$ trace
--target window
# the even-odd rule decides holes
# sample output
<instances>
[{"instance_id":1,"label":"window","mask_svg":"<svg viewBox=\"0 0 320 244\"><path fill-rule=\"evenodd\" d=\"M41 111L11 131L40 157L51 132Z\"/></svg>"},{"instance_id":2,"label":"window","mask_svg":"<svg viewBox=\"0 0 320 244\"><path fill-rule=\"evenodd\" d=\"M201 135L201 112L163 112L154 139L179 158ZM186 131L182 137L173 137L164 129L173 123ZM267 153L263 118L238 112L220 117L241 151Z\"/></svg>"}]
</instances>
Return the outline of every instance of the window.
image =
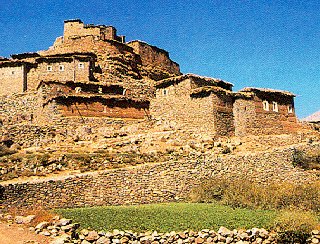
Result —
<instances>
[{"instance_id":1,"label":"window","mask_svg":"<svg viewBox=\"0 0 320 244\"><path fill-rule=\"evenodd\" d=\"M165 89L163 91L163 96L167 96L168 95L168 91L169 90Z\"/></svg>"},{"instance_id":2,"label":"window","mask_svg":"<svg viewBox=\"0 0 320 244\"><path fill-rule=\"evenodd\" d=\"M79 69L84 69L84 63L79 63L78 66Z\"/></svg>"},{"instance_id":3,"label":"window","mask_svg":"<svg viewBox=\"0 0 320 244\"><path fill-rule=\"evenodd\" d=\"M59 71L64 71L64 65L59 65Z\"/></svg>"},{"instance_id":4,"label":"window","mask_svg":"<svg viewBox=\"0 0 320 244\"><path fill-rule=\"evenodd\" d=\"M293 113L293 107L294 106L290 105L288 107L288 113Z\"/></svg>"},{"instance_id":5,"label":"window","mask_svg":"<svg viewBox=\"0 0 320 244\"><path fill-rule=\"evenodd\" d=\"M274 112L278 112L278 106L277 102L273 102L272 105L273 103L273 110Z\"/></svg>"},{"instance_id":6,"label":"window","mask_svg":"<svg viewBox=\"0 0 320 244\"><path fill-rule=\"evenodd\" d=\"M263 100L263 108L265 111L269 111L269 102L265 100L264 102Z\"/></svg>"},{"instance_id":7,"label":"window","mask_svg":"<svg viewBox=\"0 0 320 244\"><path fill-rule=\"evenodd\" d=\"M51 65L48 65L47 67L47 71L50 71L50 73L53 69Z\"/></svg>"},{"instance_id":8,"label":"window","mask_svg":"<svg viewBox=\"0 0 320 244\"><path fill-rule=\"evenodd\" d=\"M15 73L15 71L12 71L12 75L16 74Z\"/></svg>"}]
</instances>

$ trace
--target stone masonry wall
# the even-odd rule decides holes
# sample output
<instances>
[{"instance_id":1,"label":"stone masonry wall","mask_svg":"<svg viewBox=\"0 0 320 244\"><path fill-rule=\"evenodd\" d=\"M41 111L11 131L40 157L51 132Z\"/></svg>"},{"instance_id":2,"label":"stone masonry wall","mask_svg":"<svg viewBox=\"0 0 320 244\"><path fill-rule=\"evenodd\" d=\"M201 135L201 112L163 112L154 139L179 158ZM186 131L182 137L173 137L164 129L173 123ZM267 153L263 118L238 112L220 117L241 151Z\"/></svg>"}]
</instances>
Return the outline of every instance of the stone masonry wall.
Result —
<instances>
[{"instance_id":1,"label":"stone masonry wall","mask_svg":"<svg viewBox=\"0 0 320 244\"><path fill-rule=\"evenodd\" d=\"M30 93L14 94L5 96L1 96L0 103L0 117L5 125L11 124L26 123L35 123L34 119L39 115L40 105L39 101L40 97L38 97L36 92L28 92Z\"/></svg>"},{"instance_id":2,"label":"stone masonry wall","mask_svg":"<svg viewBox=\"0 0 320 244\"><path fill-rule=\"evenodd\" d=\"M140 55L142 62L143 65L148 69L159 69L169 74L180 75L180 70L179 65L171 60L170 60L168 52L165 51L156 47L140 41L133 41L128 43L129 46L133 48L136 53ZM159 80L155 77L152 77L156 80Z\"/></svg>"},{"instance_id":3,"label":"stone masonry wall","mask_svg":"<svg viewBox=\"0 0 320 244\"><path fill-rule=\"evenodd\" d=\"M28 77L28 90L33 91L37 89L37 87L41 81L59 81L63 82L70 81L84 82L88 82L90 77L90 62L81 62L79 60L75 60L72 62L49 62L51 61L40 63L36 67L29 70L27 77ZM51 68L51 70L48 70L49 65ZM79 66L80 62L83 66Z\"/></svg>"},{"instance_id":4,"label":"stone masonry wall","mask_svg":"<svg viewBox=\"0 0 320 244\"><path fill-rule=\"evenodd\" d=\"M298 122L294 112L290 113L288 111L288 106L293 104L293 98L289 98L281 97L274 98L270 97L262 98L256 96L253 98L244 98L236 99L234 106L235 125L236 135L238 136L242 136L250 134L254 135L269 134L276 134L289 133L296 132L301 126ZM263 110L263 101L269 99L269 111ZM272 105L272 101L277 102L278 106L278 111L273 111Z\"/></svg>"},{"instance_id":5,"label":"stone masonry wall","mask_svg":"<svg viewBox=\"0 0 320 244\"><path fill-rule=\"evenodd\" d=\"M189 130L195 130L199 132L203 132L209 135L215 135L215 130L214 126L215 120L213 113L213 101L211 97L205 97L201 99L195 98L190 97L191 88L191 84L189 78L177 84L163 89L157 89L156 94L156 98L151 101L150 108L150 112L153 118L158 120L162 120L169 121L176 124L177 128L182 127Z\"/></svg>"},{"instance_id":6,"label":"stone masonry wall","mask_svg":"<svg viewBox=\"0 0 320 244\"><path fill-rule=\"evenodd\" d=\"M0 70L0 74L1 78L0 81L1 82L0 89L0 96L3 95L8 95L14 93L20 93L24 91L24 85L25 69L23 65L22 66L10 67L1 67Z\"/></svg>"},{"instance_id":7,"label":"stone masonry wall","mask_svg":"<svg viewBox=\"0 0 320 244\"><path fill-rule=\"evenodd\" d=\"M48 208L71 207L102 205L136 204L177 201L186 199L191 189L210 177L222 177L239 178L243 177L261 182L274 181L281 181L308 182L318 179L315 172L308 172L293 167L292 160L295 149L291 147L271 151L239 156L210 156L188 155L185 159L178 162L172 161L161 163L152 163L133 167L87 173L53 179L42 180L13 184L6 184L2 183L0 201L3 206L9 207L14 206L18 207L36 205L41 205ZM320 143L316 144L297 144L295 148L320 150Z\"/></svg>"}]
</instances>

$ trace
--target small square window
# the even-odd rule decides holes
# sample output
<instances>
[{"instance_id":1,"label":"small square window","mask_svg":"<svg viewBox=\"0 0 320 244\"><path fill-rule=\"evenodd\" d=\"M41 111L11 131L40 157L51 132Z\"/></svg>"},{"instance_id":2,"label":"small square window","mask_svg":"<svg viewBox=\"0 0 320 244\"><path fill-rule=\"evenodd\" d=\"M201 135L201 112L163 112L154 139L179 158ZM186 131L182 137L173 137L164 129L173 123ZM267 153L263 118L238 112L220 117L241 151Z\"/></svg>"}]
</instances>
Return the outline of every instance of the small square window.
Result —
<instances>
[{"instance_id":1,"label":"small square window","mask_svg":"<svg viewBox=\"0 0 320 244\"><path fill-rule=\"evenodd\" d=\"M50 65L47 66L47 71L50 71L50 73L53 69L54 68Z\"/></svg>"},{"instance_id":2,"label":"small square window","mask_svg":"<svg viewBox=\"0 0 320 244\"><path fill-rule=\"evenodd\" d=\"M165 89L163 91L163 96L167 96L168 95L168 91L169 90Z\"/></svg>"},{"instance_id":3,"label":"small square window","mask_svg":"<svg viewBox=\"0 0 320 244\"><path fill-rule=\"evenodd\" d=\"M269 111L269 102L265 100L264 102L263 100L263 108L265 111Z\"/></svg>"},{"instance_id":4,"label":"small square window","mask_svg":"<svg viewBox=\"0 0 320 244\"><path fill-rule=\"evenodd\" d=\"M293 107L294 106L290 105L288 107L288 113L293 113Z\"/></svg>"},{"instance_id":5,"label":"small square window","mask_svg":"<svg viewBox=\"0 0 320 244\"><path fill-rule=\"evenodd\" d=\"M278 112L278 106L277 102L273 102L272 104L274 105L272 107L274 112Z\"/></svg>"},{"instance_id":6,"label":"small square window","mask_svg":"<svg viewBox=\"0 0 320 244\"><path fill-rule=\"evenodd\" d=\"M59 65L59 71L64 71L64 65Z\"/></svg>"},{"instance_id":7,"label":"small square window","mask_svg":"<svg viewBox=\"0 0 320 244\"><path fill-rule=\"evenodd\" d=\"M79 69L84 69L84 63L79 63L78 66Z\"/></svg>"}]
</instances>

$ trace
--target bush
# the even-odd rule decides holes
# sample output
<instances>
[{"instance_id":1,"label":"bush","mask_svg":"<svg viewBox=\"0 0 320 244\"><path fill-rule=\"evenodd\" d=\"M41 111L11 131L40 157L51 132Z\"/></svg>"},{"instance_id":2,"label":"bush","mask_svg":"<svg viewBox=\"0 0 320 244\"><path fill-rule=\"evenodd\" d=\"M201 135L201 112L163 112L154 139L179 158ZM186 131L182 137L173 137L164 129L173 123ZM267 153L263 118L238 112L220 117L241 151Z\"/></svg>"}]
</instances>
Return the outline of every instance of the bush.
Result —
<instances>
[{"instance_id":1,"label":"bush","mask_svg":"<svg viewBox=\"0 0 320 244\"><path fill-rule=\"evenodd\" d=\"M223 178L219 179L215 178L207 181L192 190L190 196L190 200L193 202L212 202L219 201L224 204L234 207L259 208L262 209L283 209L291 207L295 207L304 210L320 211L320 203L318 199L320 199L320 181L310 183L296 184L287 182L264 184L259 184L245 179L231 180Z\"/></svg>"},{"instance_id":2,"label":"bush","mask_svg":"<svg viewBox=\"0 0 320 244\"><path fill-rule=\"evenodd\" d=\"M293 166L296 167L300 167L304 169L320 169L320 152L318 151L311 151L305 152L300 150L294 149L293 156Z\"/></svg>"},{"instance_id":3,"label":"bush","mask_svg":"<svg viewBox=\"0 0 320 244\"><path fill-rule=\"evenodd\" d=\"M314 213L310 212L294 210L285 210L280 212L280 213L276 218L274 222L274 229L278 232L277 241L279 243L305 243L310 236L312 230L315 229L318 223Z\"/></svg>"}]
</instances>

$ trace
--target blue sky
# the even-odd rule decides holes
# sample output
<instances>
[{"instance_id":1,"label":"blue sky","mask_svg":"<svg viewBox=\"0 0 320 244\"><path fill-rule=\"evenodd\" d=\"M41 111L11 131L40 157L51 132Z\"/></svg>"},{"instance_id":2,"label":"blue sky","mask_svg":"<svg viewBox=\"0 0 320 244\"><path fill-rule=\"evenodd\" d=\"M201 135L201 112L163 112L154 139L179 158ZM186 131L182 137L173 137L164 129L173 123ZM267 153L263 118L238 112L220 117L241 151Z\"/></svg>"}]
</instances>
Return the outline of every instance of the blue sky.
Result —
<instances>
[{"instance_id":1,"label":"blue sky","mask_svg":"<svg viewBox=\"0 0 320 244\"><path fill-rule=\"evenodd\" d=\"M302 118L320 109L320 0L314 0L281 0L240 0L166 1L138 0L134 1L108 0L53 0L49 1L43 0L0 0L0 56L8 56L13 53L17 53L42 50L51 46L57 36L61 36L63 32L63 21L67 19L80 18L86 23L113 25L118 29L118 33L127 37L127 41L138 39L167 50L174 61L179 62L182 73L191 73L223 79L235 84L234 91L247 86L266 87L291 91L297 95L296 102L296 112L298 117Z\"/></svg>"}]
</instances>

